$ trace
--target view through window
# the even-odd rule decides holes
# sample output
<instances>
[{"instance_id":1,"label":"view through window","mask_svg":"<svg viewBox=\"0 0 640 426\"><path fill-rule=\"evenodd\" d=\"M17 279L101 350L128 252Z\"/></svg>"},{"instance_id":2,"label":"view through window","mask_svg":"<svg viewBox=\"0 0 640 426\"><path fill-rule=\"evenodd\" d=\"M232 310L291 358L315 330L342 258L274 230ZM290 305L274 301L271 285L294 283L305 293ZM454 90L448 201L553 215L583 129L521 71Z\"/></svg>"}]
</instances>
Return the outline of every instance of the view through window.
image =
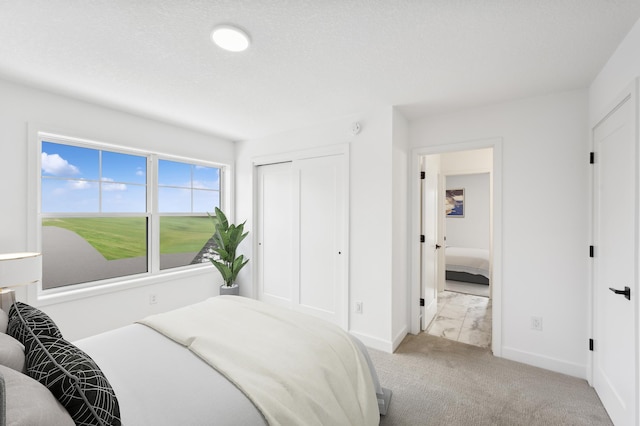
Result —
<instances>
[{"instance_id":1,"label":"view through window","mask_svg":"<svg viewBox=\"0 0 640 426\"><path fill-rule=\"evenodd\" d=\"M161 159L154 154L129 153L71 144L64 141L41 140L41 203L43 270L43 290L184 266L206 261L213 225L207 214L221 205L220 167ZM159 259L153 259L151 244L159 244ZM152 222L159 220L159 234L154 236ZM153 194L157 194L158 200L154 209ZM157 178L151 170L157 170Z\"/></svg>"}]
</instances>

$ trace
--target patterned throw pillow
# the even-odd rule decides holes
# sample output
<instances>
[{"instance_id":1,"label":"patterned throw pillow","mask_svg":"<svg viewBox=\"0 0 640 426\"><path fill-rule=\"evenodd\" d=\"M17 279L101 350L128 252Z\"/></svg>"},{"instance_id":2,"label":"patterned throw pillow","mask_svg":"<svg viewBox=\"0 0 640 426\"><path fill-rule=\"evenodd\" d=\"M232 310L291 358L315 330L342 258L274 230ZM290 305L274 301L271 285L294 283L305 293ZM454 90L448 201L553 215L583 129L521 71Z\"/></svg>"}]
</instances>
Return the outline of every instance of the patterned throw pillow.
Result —
<instances>
[{"instance_id":1,"label":"patterned throw pillow","mask_svg":"<svg viewBox=\"0 0 640 426\"><path fill-rule=\"evenodd\" d=\"M28 347L28 340L35 336L49 336L62 338L62 334L52 319L43 312L36 308L21 302L15 302L11 307L9 311L9 320L7 328L7 333L23 344L26 347ZM31 334L28 330L31 330Z\"/></svg>"},{"instance_id":2,"label":"patterned throw pillow","mask_svg":"<svg viewBox=\"0 0 640 426\"><path fill-rule=\"evenodd\" d=\"M27 374L47 387L67 410L77 425L100 425L121 426L119 405L114 392L110 384L95 362L84 352L69 342L61 338L46 336L41 336L28 347L26 352Z\"/></svg>"}]
</instances>

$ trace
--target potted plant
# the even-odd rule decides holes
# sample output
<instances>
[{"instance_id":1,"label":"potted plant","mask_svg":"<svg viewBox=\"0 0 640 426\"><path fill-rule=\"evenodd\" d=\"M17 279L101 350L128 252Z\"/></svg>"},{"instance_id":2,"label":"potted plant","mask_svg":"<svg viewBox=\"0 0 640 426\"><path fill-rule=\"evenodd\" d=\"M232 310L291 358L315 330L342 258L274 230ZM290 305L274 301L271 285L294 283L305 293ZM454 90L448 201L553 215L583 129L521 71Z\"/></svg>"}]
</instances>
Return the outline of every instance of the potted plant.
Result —
<instances>
[{"instance_id":1,"label":"potted plant","mask_svg":"<svg viewBox=\"0 0 640 426\"><path fill-rule=\"evenodd\" d=\"M208 258L211 262L219 271L224 281L220 289L220 294L239 294L239 290L235 281L240 270L248 263L249 259L245 259L243 255L236 256L236 250L241 241L249 234L244 232L244 228L245 222L239 225L230 224L222 211L216 207L214 216L209 215L214 224L215 231L213 236L214 244L211 250L216 256Z\"/></svg>"}]
</instances>

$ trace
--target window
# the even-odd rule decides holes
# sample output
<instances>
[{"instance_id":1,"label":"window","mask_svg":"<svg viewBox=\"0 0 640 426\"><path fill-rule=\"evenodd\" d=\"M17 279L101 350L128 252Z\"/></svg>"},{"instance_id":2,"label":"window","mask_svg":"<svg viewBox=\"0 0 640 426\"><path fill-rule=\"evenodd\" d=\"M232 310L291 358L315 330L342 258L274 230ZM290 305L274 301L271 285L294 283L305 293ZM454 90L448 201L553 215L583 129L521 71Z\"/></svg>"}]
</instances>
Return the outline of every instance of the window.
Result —
<instances>
[{"instance_id":1,"label":"window","mask_svg":"<svg viewBox=\"0 0 640 426\"><path fill-rule=\"evenodd\" d=\"M58 137L41 136L40 141L40 195L41 243L43 255L43 290L140 274L146 274L208 261L205 255L214 228L207 214L221 205L221 167L208 164L161 158L157 154L130 151ZM153 250L153 244L159 245L159 249Z\"/></svg>"},{"instance_id":2,"label":"window","mask_svg":"<svg viewBox=\"0 0 640 426\"><path fill-rule=\"evenodd\" d=\"M158 163L158 201L160 217L160 269L164 269L207 261L206 256L214 230L211 222L206 213L215 211L215 207L220 207L220 169L161 159Z\"/></svg>"}]
</instances>

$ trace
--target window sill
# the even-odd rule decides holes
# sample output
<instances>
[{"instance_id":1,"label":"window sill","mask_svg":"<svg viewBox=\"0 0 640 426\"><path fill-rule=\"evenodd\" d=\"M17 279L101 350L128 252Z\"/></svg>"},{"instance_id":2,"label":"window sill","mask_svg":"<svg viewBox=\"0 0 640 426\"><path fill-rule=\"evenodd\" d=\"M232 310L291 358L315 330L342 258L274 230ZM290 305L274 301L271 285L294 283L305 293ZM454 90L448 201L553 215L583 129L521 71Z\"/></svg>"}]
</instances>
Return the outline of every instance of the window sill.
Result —
<instances>
[{"instance_id":1,"label":"window sill","mask_svg":"<svg viewBox=\"0 0 640 426\"><path fill-rule=\"evenodd\" d=\"M122 292L142 287L160 284L175 280L199 276L212 273L212 265L204 264L181 269L160 272L156 274L146 274L136 277L113 281L99 285L73 286L74 288L65 289L65 288L44 291L40 289L40 285L30 287L27 294L27 300L30 305L40 307L68 302L86 298L95 297L112 293Z\"/></svg>"}]
</instances>

